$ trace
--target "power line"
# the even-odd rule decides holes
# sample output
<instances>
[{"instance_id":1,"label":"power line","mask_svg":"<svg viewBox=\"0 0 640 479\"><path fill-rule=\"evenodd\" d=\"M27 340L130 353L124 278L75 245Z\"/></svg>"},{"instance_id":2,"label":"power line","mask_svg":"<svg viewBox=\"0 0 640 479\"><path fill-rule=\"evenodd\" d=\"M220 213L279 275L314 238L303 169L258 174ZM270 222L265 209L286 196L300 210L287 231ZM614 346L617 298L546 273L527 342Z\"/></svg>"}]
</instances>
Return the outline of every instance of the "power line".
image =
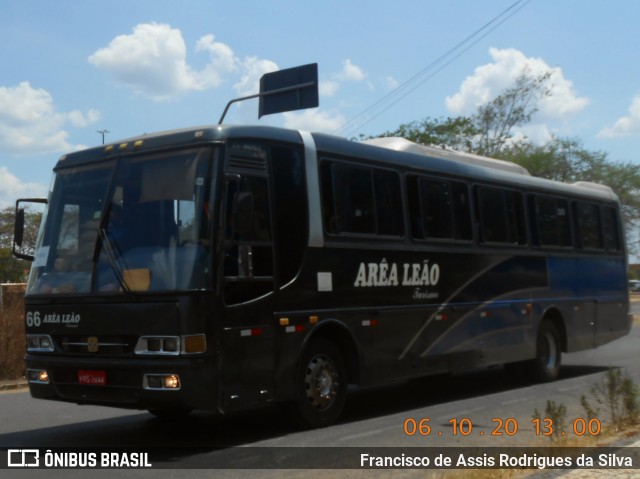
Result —
<instances>
[{"instance_id":1,"label":"power line","mask_svg":"<svg viewBox=\"0 0 640 479\"><path fill-rule=\"evenodd\" d=\"M343 126L334 132L347 136L355 133L364 126L378 117L408 95L417 89L451 63L525 7L531 0L518 0L471 34L407 80L398 87L346 122Z\"/></svg>"}]
</instances>

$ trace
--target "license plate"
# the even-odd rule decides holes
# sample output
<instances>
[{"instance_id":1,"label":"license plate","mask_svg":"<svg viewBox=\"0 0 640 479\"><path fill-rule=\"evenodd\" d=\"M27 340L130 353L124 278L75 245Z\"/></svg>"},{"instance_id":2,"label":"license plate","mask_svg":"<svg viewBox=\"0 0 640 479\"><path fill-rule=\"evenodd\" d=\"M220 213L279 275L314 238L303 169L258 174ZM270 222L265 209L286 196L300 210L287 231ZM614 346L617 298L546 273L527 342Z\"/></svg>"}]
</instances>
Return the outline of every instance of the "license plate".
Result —
<instances>
[{"instance_id":1,"label":"license plate","mask_svg":"<svg viewBox=\"0 0 640 479\"><path fill-rule=\"evenodd\" d=\"M106 386L106 371L98 370L78 370L78 383L83 385L100 386Z\"/></svg>"}]
</instances>

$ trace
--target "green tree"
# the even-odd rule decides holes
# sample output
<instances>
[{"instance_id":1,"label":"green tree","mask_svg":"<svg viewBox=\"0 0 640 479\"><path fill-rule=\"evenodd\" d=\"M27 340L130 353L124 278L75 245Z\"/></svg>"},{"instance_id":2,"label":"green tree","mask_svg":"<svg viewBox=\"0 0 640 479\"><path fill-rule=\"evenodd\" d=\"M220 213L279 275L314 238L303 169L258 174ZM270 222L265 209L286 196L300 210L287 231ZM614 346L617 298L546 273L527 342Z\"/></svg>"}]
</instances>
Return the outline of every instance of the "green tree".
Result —
<instances>
[{"instance_id":1,"label":"green tree","mask_svg":"<svg viewBox=\"0 0 640 479\"><path fill-rule=\"evenodd\" d=\"M429 118L400 125L398 129L378 135L384 137L399 136L421 144L468 152L491 157L499 157L502 151L512 144L514 128L528 124L537 110L538 101L550 94L547 85L551 72L547 72L536 76L527 75L526 71L517 77L513 85L485 105L481 105L472 116L449 117L445 119L435 119Z\"/></svg>"},{"instance_id":2,"label":"green tree","mask_svg":"<svg viewBox=\"0 0 640 479\"><path fill-rule=\"evenodd\" d=\"M405 138L416 143L461 151L472 151L474 148L474 140L480 133L476 128L471 118L462 116L460 117L451 117L444 119L435 119L429 118L400 125L395 131L388 131L378 136L385 137L400 137Z\"/></svg>"},{"instance_id":3,"label":"green tree","mask_svg":"<svg viewBox=\"0 0 640 479\"><path fill-rule=\"evenodd\" d=\"M638 250L638 240L633 238L640 227L640 164L628 162L616 162L609 159L607 152L587 150L579 139L567 139L557 138L543 145L534 145L530 143L517 144L503 150L498 157L519 164L524 167L534 176L570 183L580 181L587 181L606 185L612 188L619 198L621 203L621 210L627 233L627 241L630 248L634 250Z\"/></svg>"},{"instance_id":4,"label":"green tree","mask_svg":"<svg viewBox=\"0 0 640 479\"><path fill-rule=\"evenodd\" d=\"M474 153L491 157L497 157L500 153L509 143L513 136L513 128L528 124L537 110L539 101L551 93L547 85L552 71L547 72L533 77L524 72L516 78L514 85L506 89L499 95L484 105L481 105L471 119L475 129L479 134L475 141Z\"/></svg>"}]
</instances>

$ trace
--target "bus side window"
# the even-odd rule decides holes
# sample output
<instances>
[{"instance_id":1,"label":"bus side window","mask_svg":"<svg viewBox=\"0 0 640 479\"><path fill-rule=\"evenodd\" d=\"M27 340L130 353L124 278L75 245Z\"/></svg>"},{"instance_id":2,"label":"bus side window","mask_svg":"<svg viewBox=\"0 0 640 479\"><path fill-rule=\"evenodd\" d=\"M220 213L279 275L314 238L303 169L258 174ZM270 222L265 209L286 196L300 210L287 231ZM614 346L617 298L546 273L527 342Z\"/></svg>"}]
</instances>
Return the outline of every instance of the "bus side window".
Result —
<instances>
[{"instance_id":1,"label":"bus side window","mask_svg":"<svg viewBox=\"0 0 640 479\"><path fill-rule=\"evenodd\" d=\"M618 215L616 209L611 207L602 207L602 216L604 228L604 245L607 251L612 252L620 252L621 250L620 230L619 226Z\"/></svg>"},{"instance_id":2,"label":"bus side window","mask_svg":"<svg viewBox=\"0 0 640 479\"><path fill-rule=\"evenodd\" d=\"M421 179L419 183L420 200L422 215L422 221L425 237L439 239L449 239L453 238L453 229L454 225L452 219L453 214L450 189L448 181Z\"/></svg>"},{"instance_id":3,"label":"bus side window","mask_svg":"<svg viewBox=\"0 0 640 479\"><path fill-rule=\"evenodd\" d=\"M581 202L576 202L574 205L574 211L577 224L579 245L581 249L590 250L600 250L604 249L602 227L600 217L600 210L598 206L599 205Z\"/></svg>"},{"instance_id":4,"label":"bus side window","mask_svg":"<svg viewBox=\"0 0 640 479\"><path fill-rule=\"evenodd\" d=\"M331 234L362 234L400 237L404 235L404 218L399 175L393 171L327 161L323 161L321 168L321 186L323 209L323 218L326 231Z\"/></svg>"},{"instance_id":5,"label":"bus side window","mask_svg":"<svg viewBox=\"0 0 640 479\"><path fill-rule=\"evenodd\" d=\"M440 179L409 176L407 182L409 209L412 236L417 239L429 239L463 241L467 242L472 240L471 218L468 189L465 183Z\"/></svg>"},{"instance_id":6,"label":"bus side window","mask_svg":"<svg viewBox=\"0 0 640 479\"><path fill-rule=\"evenodd\" d=\"M487 243L501 243L513 245L523 245L527 243L527 238L521 194L515 191L486 187L478 187L477 191L481 237L481 241Z\"/></svg>"},{"instance_id":7,"label":"bus side window","mask_svg":"<svg viewBox=\"0 0 640 479\"><path fill-rule=\"evenodd\" d=\"M467 185L464 183L453 181L451 183L452 201L454 212L455 240L470 241L473 239L471 223L471 214L468 189Z\"/></svg>"},{"instance_id":8,"label":"bus side window","mask_svg":"<svg viewBox=\"0 0 640 479\"><path fill-rule=\"evenodd\" d=\"M373 183L370 169L338 164L334 164L332 169L334 190L335 218L338 233L346 232L353 233L375 233L375 218L373 206Z\"/></svg>"},{"instance_id":9,"label":"bus side window","mask_svg":"<svg viewBox=\"0 0 640 479\"><path fill-rule=\"evenodd\" d=\"M536 242L538 246L557 247L571 247L572 243L568 204L566 199L536 195L531 198L532 211L534 223L536 227Z\"/></svg>"},{"instance_id":10,"label":"bus side window","mask_svg":"<svg viewBox=\"0 0 640 479\"><path fill-rule=\"evenodd\" d=\"M404 236L404 220L401 189L399 177L397 173L390 171L374 169L373 173L375 193L375 202L377 225L377 232L380 235L395 236Z\"/></svg>"}]
</instances>

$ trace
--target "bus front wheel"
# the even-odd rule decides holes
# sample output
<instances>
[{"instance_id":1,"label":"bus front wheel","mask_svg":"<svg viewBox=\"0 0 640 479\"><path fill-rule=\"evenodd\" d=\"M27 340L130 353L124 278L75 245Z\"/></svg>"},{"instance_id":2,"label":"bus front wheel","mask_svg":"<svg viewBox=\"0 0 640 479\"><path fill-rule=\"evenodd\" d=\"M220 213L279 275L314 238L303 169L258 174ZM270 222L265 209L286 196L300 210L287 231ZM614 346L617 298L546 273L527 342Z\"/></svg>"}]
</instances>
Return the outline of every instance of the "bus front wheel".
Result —
<instances>
[{"instance_id":1,"label":"bus front wheel","mask_svg":"<svg viewBox=\"0 0 640 479\"><path fill-rule=\"evenodd\" d=\"M347 372L343 357L337 346L329 340L322 338L312 340L302 355L297 376L298 388L296 403L298 421L303 425L309 427L322 427L327 426L335 422L342 411L346 400L347 388Z\"/></svg>"},{"instance_id":2,"label":"bus front wheel","mask_svg":"<svg viewBox=\"0 0 640 479\"><path fill-rule=\"evenodd\" d=\"M530 373L533 379L539 382L547 382L555 380L559 374L561 363L561 339L556 326L550 320L544 320L539 328L536 345L536 358L529 363Z\"/></svg>"}]
</instances>

